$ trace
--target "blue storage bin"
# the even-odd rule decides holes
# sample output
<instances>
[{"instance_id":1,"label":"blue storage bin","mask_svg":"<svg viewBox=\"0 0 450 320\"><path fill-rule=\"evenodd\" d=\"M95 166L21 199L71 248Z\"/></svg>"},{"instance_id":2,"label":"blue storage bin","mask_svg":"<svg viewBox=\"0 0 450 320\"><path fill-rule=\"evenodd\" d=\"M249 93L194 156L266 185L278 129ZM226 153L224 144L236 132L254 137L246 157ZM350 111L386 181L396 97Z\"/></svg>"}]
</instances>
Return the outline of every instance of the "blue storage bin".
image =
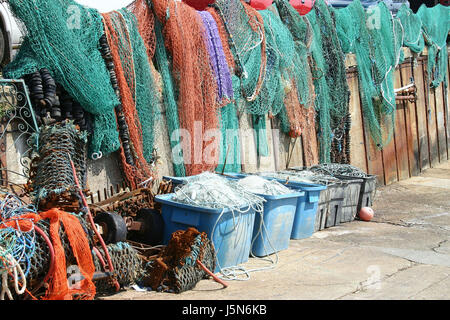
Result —
<instances>
[{"instance_id":1,"label":"blue storage bin","mask_svg":"<svg viewBox=\"0 0 450 320\"><path fill-rule=\"evenodd\" d=\"M277 196L257 194L265 199L263 215L256 213L255 220L255 225L253 233L252 254L260 257L270 255L288 248L297 208L298 199L305 196L305 192L295 192L295 193L284 195L275 195ZM261 219L263 220L265 228L261 225Z\"/></svg>"},{"instance_id":2,"label":"blue storage bin","mask_svg":"<svg viewBox=\"0 0 450 320\"><path fill-rule=\"evenodd\" d=\"M219 272L221 268L236 266L249 260L253 231L255 220L255 213L254 209L248 208L241 208L242 213L235 212L234 214L228 209L212 209L193 206L172 201L174 194L168 194L155 196L155 201L162 203L162 216L165 224L163 242L166 245L169 241L173 232L180 230L185 230L189 227L194 227L201 232L205 232L213 243L216 251L217 259L215 272Z\"/></svg>"},{"instance_id":3,"label":"blue storage bin","mask_svg":"<svg viewBox=\"0 0 450 320\"><path fill-rule=\"evenodd\" d=\"M309 183L290 181L286 184L285 180L259 175L263 178L269 180L275 180L288 187L295 190L304 191L304 195L299 197L298 196L296 211L290 238L297 240L311 237L315 230L316 218L318 210L320 196L323 191L327 189L327 187L322 185ZM249 175L234 173L227 173L225 174L235 178L244 178Z\"/></svg>"},{"instance_id":4,"label":"blue storage bin","mask_svg":"<svg viewBox=\"0 0 450 320\"><path fill-rule=\"evenodd\" d=\"M315 231L316 216L318 211L318 206L321 192L328 187L321 185L297 182L290 181L286 186L290 188L305 191L305 195L298 199L297 209L291 235L291 239L296 239L294 240L309 238Z\"/></svg>"}]
</instances>

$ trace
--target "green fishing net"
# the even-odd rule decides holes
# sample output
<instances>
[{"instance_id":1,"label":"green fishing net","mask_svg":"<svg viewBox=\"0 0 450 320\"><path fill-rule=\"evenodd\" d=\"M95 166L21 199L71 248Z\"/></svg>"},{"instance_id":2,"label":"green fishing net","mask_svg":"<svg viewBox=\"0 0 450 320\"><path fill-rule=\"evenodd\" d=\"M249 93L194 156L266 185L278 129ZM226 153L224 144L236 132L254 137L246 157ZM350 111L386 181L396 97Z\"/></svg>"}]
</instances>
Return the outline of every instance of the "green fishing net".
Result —
<instances>
[{"instance_id":1,"label":"green fishing net","mask_svg":"<svg viewBox=\"0 0 450 320\"><path fill-rule=\"evenodd\" d=\"M365 122L376 145L381 148L387 145L392 140L395 124L395 112L396 108L394 88L394 73L400 59L401 47L403 43L403 33L400 20L392 17L391 13L383 2L365 11L359 0L355 0L345 8L334 10L339 38L342 42L346 52L353 52L356 56L360 89L360 93Z\"/></svg>"},{"instance_id":2,"label":"green fishing net","mask_svg":"<svg viewBox=\"0 0 450 320\"><path fill-rule=\"evenodd\" d=\"M403 46L410 48L410 50L416 53L419 53L423 51L425 45L424 38L422 32L422 21L419 16L413 13L413 11L404 4L403 4L395 16L400 20L404 33Z\"/></svg>"},{"instance_id":3,"label":"green fishing net","mask_svg":"<svg viewBox=\"0 0 450 320\"><path fill-rule=\"evenodd\" d=\"M232 75L232 79L234 94L234 101L221 108L220 126L221 130L221 137L219 165L216 170L218 172L238 173L242 171L241 160L241 148L239 132L238 105L240 98L240 80L236 75Z\"/></svg>"},{"instance_id":4,"label":"green fishing net","mask_svg":"<svg viewBox=\"0 0 450 320\"><path fill-rule=\"evenodd\" d=\"M443 81L446 89L448 85L448 54L446 42L450 28L450 7L438 4L431 8L426 7L426 5L422 4L417 13L422 21L422 27L425 37L426 44L428 48L428 73L431 80L430 86L434 88L438 87Z\"/></svg>"},{"instance_id":5,"label":"green fishing net","mask_svg":"<svg viewBox=\"0 0 450 320\"><path fill-rule=\"evenodd\" d=\"M329 8L323 0L315 1L313 9L306 15L312 27L314 35L311 50L314 63L312 67L316 96L315 107L318 113L319 132L318 133L320 163L329 163L331 160L331 148L333 140L338 138L334 131L340 129L344 123L349 111L349 101L350 93L347 82L344 56L336 30L335 20Z\"/></svg>"},{"instance_id":6,"label":"green fishing net","mask_svg":"<svg viewBox=\"0 0 450 320\"><path fill-rule=\"evenodd\" d=\"M14 61L5 68L4 75L9 78L19 78L43 68L49 69L57 82L61 83L71 96L81 104L85 110L94 115L94 132L90 139L90 152L100 152L107 154L117 150L120 147L114 112L114 108L119 102L111 86L110 77L98 48L98 42L103 32L103 26L100 14L96 10L84 7L71 0L10 0L9 4L13 13L26 27L26 33L24 41L18 54Z\"/></svg>"},{"instance_id":7,"label":"green fishing net","mask_svg":"<svg viewBox=\"0 0 450 320\"><path fill-rule=\"evenodd\" d=\"M126 23L127 30L122 30L122 32L118 32L119 36L119 52L121 55L121 61L124 70L128 71L126 75L127 81L130 88L135 88L132 91L133 98L142 131L143 154L146 161L150 163L153 159L155 124L156 120L159 116L159 98L156 89L156 81L153 76L147 54L147 49L140 34L139 34L136 17L126 9L116 11L122 16ZM130 45L125 43L128 37L131 43L131 52L121 52L130 47ZM115 19L113 19L116 30L122 29ZM128 35L124 36L125 31Z\"/></svg>"},{"instance_id":8,"label":"green fishing net","mask_svg":"<svg viewBox=\"0 0 450 320\"><path fill-rule=\"evenodd\" d=\"M175 94L175 88L172 77L172 71L171 71L169 58L165 49L164 40L162 33L161 24L155 16L156 49L155 54L156 67L161 75L163 84L163 103L165 107L167 126L172 152L174 175L178 177L182 177L186 176L186 171L185 169L183 155L180 143L180 134L179 130L180 128L178 114L178 108Z\"/></svg>"}]
</instances>

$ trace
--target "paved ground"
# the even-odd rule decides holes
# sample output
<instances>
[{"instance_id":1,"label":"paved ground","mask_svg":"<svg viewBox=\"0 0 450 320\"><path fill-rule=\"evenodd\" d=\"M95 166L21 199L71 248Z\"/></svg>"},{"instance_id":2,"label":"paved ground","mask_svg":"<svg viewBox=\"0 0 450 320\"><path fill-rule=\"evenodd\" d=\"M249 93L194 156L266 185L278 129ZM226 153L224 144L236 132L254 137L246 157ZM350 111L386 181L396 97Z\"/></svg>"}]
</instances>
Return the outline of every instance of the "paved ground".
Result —
<instances>
[{"instance_id":1,"label":"paved ground","mask_svg":"<svg viewBox=\"0 0 450 320\"><path fill-rule=\"evenodd\" d=\"M103 299L112 300L122 299L155 300L237 300L346 299L450 299L450 162L436 168L427 170L421 176L386 187L380 188L377 194L374 207L376 214L374 221L370 222L357 221L322 231L305 240L291 241L290 249L279 253L279 262L274 269L252 273L249 281L229 281L229 288L222 290L221 286L211 280L201 281L194 290L179 295L129 290ZM261 261L252 261L248 265L261 265Z\"/></svg>"}]
</instances>

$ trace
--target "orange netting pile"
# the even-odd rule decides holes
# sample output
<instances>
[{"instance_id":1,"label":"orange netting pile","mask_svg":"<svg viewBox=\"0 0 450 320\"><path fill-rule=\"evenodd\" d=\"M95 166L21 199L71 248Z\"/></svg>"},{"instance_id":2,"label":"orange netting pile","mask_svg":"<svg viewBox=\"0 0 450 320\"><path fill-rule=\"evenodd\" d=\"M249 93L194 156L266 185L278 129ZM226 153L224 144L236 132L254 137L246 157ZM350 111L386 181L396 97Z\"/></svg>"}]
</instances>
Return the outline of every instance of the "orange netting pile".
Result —
<instances>
[{"instance_id":1,"label":"orange netting pile","mask_svg":"<svg viewBox=\"0 0 450 320\"><path fill-rule=\"evenodd\" d=\"M206 31L202 21L196 10L184 3L171 0L154 0L153 3L156 15L163 25L163 33L166 47L173 59L173 76L178 89L178 110L180 122L180 128L185 131L182 135L182 142L183 154L187 175L195 175L207 171L213 171L217 167L219 158L219 143L220 137L218 113L219 109L217 94L217 85L206 45L205 33Z\"/></svg>"},{"instance_id":2,"label":"orange netting pile","mask_svg":"<svg viewBox=\"0 0 450 320\"><path fill-rule=\"evenodd\" d=\"M29 213L22 215L16 219L12 219L8 222L3 224L2 227L18 228L22 232L28 232L32 230L35 224L44 219L48 219L50 223L50 238L54 249L55 259L55 265L49 271L48 280L48 288L43 300L90 300L94 299L96 292L96 287L92 280L95 270L94 264L87 236L80 222L76 216L58 209L52 209L38 215L34 213ZM60 232L61 222L67 236L79 270L84 279L70 288L67 277L67 265L64 247L60 238Z\"/></svg>"},{"instance_id":3,"label":"orange netting pile","mask_svg":"<svg viewBox=\"0 0 450 320\"><path fill-rule=\"evenodd\" d=\"M78 218L66 212L56 209L53 209L39 214L41 218L50 220L50 236L55 252L55 264L49 282L49 287L46 295L44 299L49 300L70 300L74 299L81 300L85 300L94 299L96 292L96 287L92 280L95 272L95 268L88 240L85 232ZM60 226L62 223L81 274L84 278L80 282L69 288L67 277L67 270L65 252L59 234Z\"/></svg>"}]
</instances>

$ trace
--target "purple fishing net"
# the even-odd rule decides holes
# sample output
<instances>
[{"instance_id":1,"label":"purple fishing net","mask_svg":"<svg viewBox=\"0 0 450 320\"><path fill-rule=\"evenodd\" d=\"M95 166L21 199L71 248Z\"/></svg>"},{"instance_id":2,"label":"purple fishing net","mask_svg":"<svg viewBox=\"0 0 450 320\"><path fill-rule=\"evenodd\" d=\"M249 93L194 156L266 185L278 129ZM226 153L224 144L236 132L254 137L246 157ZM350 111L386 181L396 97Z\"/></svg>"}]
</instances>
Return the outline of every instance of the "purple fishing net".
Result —
<instances>
[{"instance_id":1,"label":"purple fishing net","mask_svg":"<svg viewBox=\"0 0 450 320\"><path fill-rule=\"evenodd\" d=\"M210 56L211 63L215 74L218 87L218 95L220 99L233 99L234 94L231 75L226 59L216 22L210 13L206 11L198 11L202 19L205 26L206 32L207 46Z\"/></svg>"}]
</instances>

